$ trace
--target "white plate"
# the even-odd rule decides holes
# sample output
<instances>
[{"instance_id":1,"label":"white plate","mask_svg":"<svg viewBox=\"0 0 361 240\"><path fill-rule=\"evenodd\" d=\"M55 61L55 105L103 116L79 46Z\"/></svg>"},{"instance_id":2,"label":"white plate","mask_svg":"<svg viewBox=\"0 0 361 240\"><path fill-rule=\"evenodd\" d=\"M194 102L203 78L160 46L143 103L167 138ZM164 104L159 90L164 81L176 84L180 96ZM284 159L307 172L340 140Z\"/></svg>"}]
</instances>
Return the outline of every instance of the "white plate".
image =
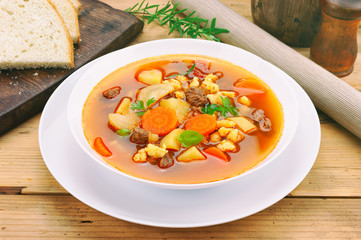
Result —
<instances>
[{"instance_id":1,"label":"white plate","mask_svg":"<svg viewBox=\"0 0 361 240\"><path fill-rule=\"evenodd\" d=\"M228 184L212 188L193 190L174 190L158 188L135 182L115 173L100 168L96 162L89 160L87 155L81 151L71 134L68 124L66 106L71 91L77 81L92 63L90 63L80 69L67 78L56 90L49 100L43 111L39 128L39 141L40 149L47 167L54 177L68 192L87 205L113 217L145 225L165 227L195 227L206 226L228 222L245 217L267 208L281 199L294 189L304 178L312 167L318 153L320 142L320 127L317 113L310 99L298 84L293 81L289 82L296 93L299 106L299 116L301 116L295 138L286 150L267 167Z\"/></svg>"}]
</instances>

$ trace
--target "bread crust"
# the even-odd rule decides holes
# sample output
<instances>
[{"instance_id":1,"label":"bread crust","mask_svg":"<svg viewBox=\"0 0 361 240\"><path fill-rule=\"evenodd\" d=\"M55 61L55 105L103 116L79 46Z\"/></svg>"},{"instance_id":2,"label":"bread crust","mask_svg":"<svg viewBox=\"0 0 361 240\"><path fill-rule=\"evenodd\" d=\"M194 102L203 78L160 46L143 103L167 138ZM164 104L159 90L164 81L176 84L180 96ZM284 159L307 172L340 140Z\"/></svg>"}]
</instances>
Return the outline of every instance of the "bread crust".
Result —
<instances>
[{"instance_id":1,"label":"bread crust","mask_svg":"<svg viewBox=\"0 0 361 240\"><path fill-rule=\"evenodd\" d=\"M50 0L46 0L53 8L56 14L57 14L61 21L64 29L67 34L68 43L68 50L70 53L69 58L70 64L69 68L74 68L74 50L73 43L72 39L63 19L59 13L56 7Z\"/></svg>"}]
</instances>

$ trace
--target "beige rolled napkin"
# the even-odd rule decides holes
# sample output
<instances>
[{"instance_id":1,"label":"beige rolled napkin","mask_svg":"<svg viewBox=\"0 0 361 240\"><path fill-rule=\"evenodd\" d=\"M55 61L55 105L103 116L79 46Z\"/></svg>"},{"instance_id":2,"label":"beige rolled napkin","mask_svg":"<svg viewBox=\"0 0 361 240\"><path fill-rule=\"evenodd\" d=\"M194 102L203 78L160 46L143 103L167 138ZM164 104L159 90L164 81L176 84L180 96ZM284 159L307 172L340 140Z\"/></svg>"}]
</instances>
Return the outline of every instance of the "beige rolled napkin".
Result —
<instances>
[{"instance_id":1,"label":"beige rolled napkin","mask_svg":"<svg viewBox=\"0 0 361 240\"><path fill-rule=\"evenodd\" d=\"M281 42L222 3L217 0L172 0L172 4L179 2L178 8L187 8L186 15L195 10L198 16L207 19L217 18L217 27L229 29L230 33L220 35L220 39L224 42L244 49L258 56L280 68L298 82L309 95L315 106L327 114L340 124L353 133L359 138L361 138L361 93L343 81L315 63Z\"/></svg>"}]
</instances>

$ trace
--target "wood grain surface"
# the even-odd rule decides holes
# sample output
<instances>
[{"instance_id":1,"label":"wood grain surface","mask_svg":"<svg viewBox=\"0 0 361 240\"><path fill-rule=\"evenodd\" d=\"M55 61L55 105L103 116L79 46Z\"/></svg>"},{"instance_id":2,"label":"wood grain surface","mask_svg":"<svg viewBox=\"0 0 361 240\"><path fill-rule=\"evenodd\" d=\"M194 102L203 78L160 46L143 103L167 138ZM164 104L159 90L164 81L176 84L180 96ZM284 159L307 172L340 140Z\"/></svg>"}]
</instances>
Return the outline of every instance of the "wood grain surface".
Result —
<instances>
[{"instance_id":1,"label":"wood grain surface","mask_svg":"<svg viewBox=\"0 0 361 240\"><path fill-rule=\"evenodd\" d=\"M74 48L74 58L75 68L70 70L62 69L45 69L23 70L4 70L0 71L0 87L1 91L0 98L0 135L6 131L41 111L50 95L63 80L75 70L91 60L99 56L124 46L142 30L143 23L136 18L96 0L83 0L82 5L83 9L79 18L79 22L81 37L81 43Z\"/></svg>"},{"instance_id":2,"label":"wood grain surface","mask_svg":"<svg viewBox=\"0 0 361 240\"><path fill-rule=\"evenodd\" d=\"M285 198L274 205L256 214L240 220L211 227L179 229L149 227L131 223L110 217L91 208L76 199L57 183L44 164L38 145L38 126L41 113L0 137L0 239L140 239L328 239L361 239L361 141L323 113L319 112L322 135L320 152L312 169L302 183ZM176 33L168 35L168 28L153 23L144 27L142 32L131 44L157 39L179 37ZM250 0L223 0L224 3L251 21ZM354 72L343 80L357 89L361 90L361 61L359 53ZM134 0L106 0L105 2L118 9L124 9L134 4ZM309 56L309 49L298 47L297 51L305 56ZM151 3L164 5L168 0L150 0ZM360 28L358 34L360 40L361 33Z\"/></svg>"}]
</instances>

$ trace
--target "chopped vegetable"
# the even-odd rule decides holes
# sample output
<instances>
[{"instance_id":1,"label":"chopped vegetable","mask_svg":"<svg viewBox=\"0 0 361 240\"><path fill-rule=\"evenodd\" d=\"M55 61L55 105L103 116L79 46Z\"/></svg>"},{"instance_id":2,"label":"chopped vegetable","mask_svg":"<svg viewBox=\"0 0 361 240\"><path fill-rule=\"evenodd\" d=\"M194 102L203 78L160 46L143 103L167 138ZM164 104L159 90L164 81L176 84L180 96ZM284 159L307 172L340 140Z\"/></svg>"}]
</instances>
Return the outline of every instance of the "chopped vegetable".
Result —
<instances>
[{"instance_id":1,"label":"chopped vegetable","mask_svg":"<svg viewBox=\"0 0 361 240\"><path fill-rule=\"evenodd\" d=\"M192 130L197 132L205 136L211 133L216 130L217 126L217 123L214 117L208 114L201 114L189 119L185 124L185 126L184 126L186 130Z\"/></svg>"},{"instance_id":2,"label":"chopped vegetable","mask_svg":"<svg viewBox=\"0 0 361 240\"><path fill-rule=\"evenodd\" d=\"M159 104L160 106L173 109L175 110L177 116L180 123L183 123L187 116L189 111L190 111L190 107L189 103L181 99L169 98L167 99L162 99Z\"/></svg>"},{"instance_id":3,"label":"chopped vegetable","mask_svg":"<svg viewBox=\"0 0 361 240\"><path fill-rule=\"evenodd\" d=\"M128 136L132 131L128 129L122 128L124 129L120 129L116 131L117 134L123 137Z\"/></svg>"},{"instance_id":4,"label":"chopped vegetable","mask_svg":"<svg viewBox=\"0 0 361 240\"><path fill-rule=\"evenodd\" d=\"M211 147L204 150L204 152L208 154L218 158L227 162L231 161L230 160L230 157L225 153L216 147Z\"/></svg>"},{"instance_id":5,"label":"chopped vegetable","mask_svg":"<svg viewBox=\"0 0 361 240\"><path fill-rule=\"evenodd\" d=\"M181 143L178 138L184 130L179 128L177 128L162 138L159 145L161 146L165 146L166 149L169 149L179 151L181 147Z\"/></svg>"},{"instance_id":6,"label":"chopped vegetable","mask_svg":"<svg viewBox=\"0 0 361 240\"><path fill-rule=\"evenodd\" d=\"M157 134L149 133L148 140L148 142L153 143L157 142L159 139L159 135Z\"/></svg>"},{"instance_id":7,"label":"chopped vegetable","mask_svg":"<svg viewBox=\"0 0 361 240\"><path fill-rule=\"evenodd\" d=\"M121 129L127 129L132 130L139 124L140 120L140 119L137 115L133 114L123 115L116 113L110 113L108 116L109 124L115 131Z\"/></svg>"},{"instance_id":8,"label":"chopped vegetable","mask_svg":"<svg viewBox=\"0 0 361 240\"><path fill-rule=\"evenodd\" d=\"M248 133L257 129L257 128L251 121L244 117L234 117L232 118L227 118L230 120L234 121L237 125L244 133Z\"/></svg>"},{"instance_id":9,"label":"chopped vegetable","mask_svg":"<svg viewBox=\"0 0 361 240\"><path fill-rule=\"evenodd\" d=\"M153 69L149 70L145 70L139 73L138 78L139 81L145 84L149 85L160 84L163 78L163 75L161 71L157 69Z\"/></svg>"},{"instance_id":10,"label":"chopped vegetable","mask_svg":"<svg viewBox=\"0 0 361 240\"><path fill-rule=\"evenodd\" d=\"M155 101L155 99L153 98L147 100L147 107L144 107L144 102L141 100L136 101L135 103L131 104L131 109L136 110L140 110L135 113L139 116L142 116L149 108L151 104L153 104Z\"/></svg>"},{"instance_id":11,"label":"chopped vegetable","mask_svg":"<svg viewBox=\"0 0 361 240\"><path fill-rule=\"evenodd\" d=\"M236 124L234 121L229 120L225 119L227 120L221 120L217 121L217 128L225 127L227 128L231 128L237 125Z\"/></svg>"},{"instance_id":12,"label":"chopped vegetable","mask_svg":"<svg viewBox=\"0 0 361 240\"><path fill-rule=\"evenodd\" d=\"M118 113L122 115L125 115L129 113L129 109L132 99L129 97L125 97L123 98L122 98L115 110L115 113Z\"/></svg>"},{"instance_id":13,"label":"chopped vegetable","mask_svg":"<svg viewBox=\"0 0 361 240\"><path fill-rule=\"evenodd\" d=\"M242 79L238 79L233 85L237 88L241 95L242 95L263 94L267 92L267 87L264 86L259 80L252 78L240 78Z\"/></svg>"},{"instance_id":14,"label":"chopped vegetable","mask_svg":"<svg viewBox=\"0 0 361 240\"><path fill-rule=\"evenodd\" d=\"M205 155L204 155L194 146L190 148L189 148L185 151L180 154L177 158L178 161L183 162L188 162L198 160L205 160L207 159Z\"/></svg>"},{"instance_id":15,"label":"chopped vegetable","mask_svg":"<svg viewBox=\"0 0 361 240\"><path fill-rule=\"evenodd\" d=\"M220 136L219 132L215 132L211 134L210 137L210 142L215 143L220 141L221 140L221 136Z\"/></svg>"},{"instance_id":16,"label":"chopped vegetable","mask_svg":"<svg viewBox=\"0 0 361 240\"><path fill-rule=\"evenodd\" d=\"M143 115L142 120L142 127L152 133L157 134L162 136L167 134L177 127L178 123L178 119L176 113L173 109L162 107L157 107L147 112Z\"/></svg>"},{"instance_id":17,"label":"chopped vegetable","mask_svg":"<svg viewBox=\"0 0 361 240\"><path fill-rule=\"evenodd\" d=\"M198 144L203 140L204 136L198 132L196 131L190 130L186 130L182 132L181 132L179 136L178 137L179 142L181 143L183 147L187 147L188 148L190 147Z\"/></svg>"},{"instance_id":18,"label":"chopped vegetable","mask_svg":"<svg viewBox=\"0 0 361 240\"><path fill-rule=\"evenodd\" d=\"M104 143L101 137L97 137L96 139L95 137L94 144L94 148L96 152L105 157L109 157L113 155L112 154L111 152Z\"/></svg>"},{"instance_id":19,"label":"chopped vegetable","mask_svg":"<svg viewBox=\"0 0 361 240\"><path fill-rule=\"evenodd\" d=\"M153 98L155 101L153 104L165 96L174 91L174 87L170 84L157 84L149 86L141 89L138 94L137 99L139 101L147 102L148 100Z\"/></svg>"}]
</instances>

